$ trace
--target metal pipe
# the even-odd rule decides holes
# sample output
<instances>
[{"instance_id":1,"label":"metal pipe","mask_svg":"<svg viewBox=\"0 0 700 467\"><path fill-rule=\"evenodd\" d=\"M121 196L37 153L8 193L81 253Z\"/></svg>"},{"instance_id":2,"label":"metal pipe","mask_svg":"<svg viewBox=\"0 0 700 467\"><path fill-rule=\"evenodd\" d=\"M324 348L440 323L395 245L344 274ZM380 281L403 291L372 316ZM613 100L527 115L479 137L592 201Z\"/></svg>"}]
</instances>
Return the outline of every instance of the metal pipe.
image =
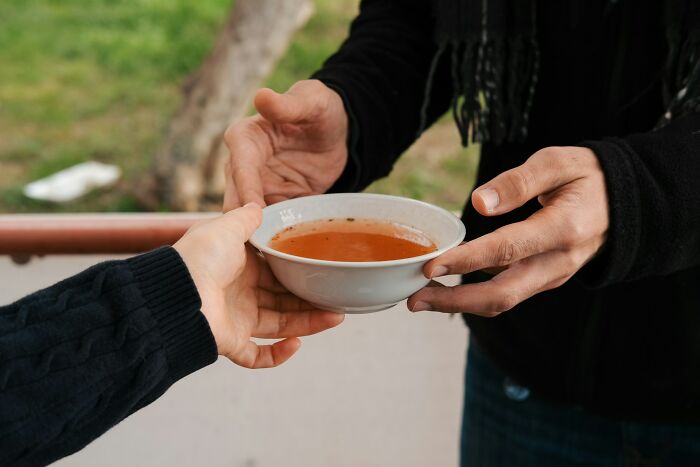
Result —
<instances>
[{"instance_id":1,"label":"metal pipe","mask_svg":"<svg viewBox=\"0 0 700 467\"><path fill-rule=\"evenodd\" d=\"M173 244L196 222L214 217L218 213L111 213L109 214L66 214L36 215L32 214L0 215L0 255L20 256L25 255L63 254L110 254L137 253L149 250L160 246Z\"/></svg>"}]
</instances>

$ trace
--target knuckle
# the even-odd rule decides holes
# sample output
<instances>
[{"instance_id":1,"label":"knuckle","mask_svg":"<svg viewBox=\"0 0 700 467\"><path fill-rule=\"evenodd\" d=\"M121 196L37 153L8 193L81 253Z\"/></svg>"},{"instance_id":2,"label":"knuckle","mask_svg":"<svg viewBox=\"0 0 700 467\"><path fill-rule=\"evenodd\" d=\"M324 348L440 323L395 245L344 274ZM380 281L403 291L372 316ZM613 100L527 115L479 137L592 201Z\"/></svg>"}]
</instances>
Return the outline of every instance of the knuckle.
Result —
<instances>
[{"instance_id":1,"label":"knuckle","mask_svg":"<svg viewBox=\"0 0 700 467\"><path fill-rule=\"evenodd\" d=\"M556 164L561 160L561 148L554 146L551 146L540 149L531 157L539 159L549 164L553 163Z\"/></svg>"},{"instance_id":2,"label":"knuckle","mask_svg":"<svg viewBox=\"0 0 700 467\"><path fill-rule=\"evenodd\" d=\"M566 157L562 158L571 166L575 166L582 169L587 170L594 169L598 164L598 160L594 152L587 148L576 147L572 147L565 153Z\"/></svg>"},{"instance_id":3,"label":"knuckle","mask_svg":"<svg viewBox=\"0 0 700 467\"><path fill-rule=\"evenodd\" d=\"M551 290L557 288L561 286L570 280L574 275L576 273L577 267L575 268L567 268L567 270L560 272L555 279L551 280L550 282L545 285L541 291Z\"/></svg>"},{"instance_id":4,"label":"knuckle","mask_svg":"<svg viewBox=\"0 0 700 467\"><path fill-rule=\"evenodd\" d=\"M541 158L542 165L547 167L556 172L564 172L570 167L572 160L565 151L563 151L561 147L549 147L539 150L533 157Z\"/></svg>"},{"instance_id":5,"label":"knuckle","mask_svg":"<svg viewBox=\"0 0 700 467\"><path fill-rule=\"evenodd\" d=\"M553 282L550 288L555 288L559 287L568 281L572 276L573 275L567 275Z\"/></svg>"},{"instance_id":6,"label":"knuckle","mask_svg":"<svg viewBox=\"0 0 700 467\"><path fill-rule=\"evenodd\" d=\"M458 270L457 272L464 274L471 272L475 270L476 263L476 259L471 255L462 255L456 263ZM447 269L452 269L451 267Z\"/></svg>"},{"instance_id":7,"label":"knuckle","mask_svg":"<svg viewBox=\"0 0 700 467\"><path fill-rule=\"evenodd\" d=\"M510 264L515 261L519 254L520 248L519 244L509 239L503 239L498 245L496 253L496 259L495 263L499 266L506 266Z\"/></svg>"},{"instance_id":8,"label":"knuckle","mask_svg":"<svg viewBox=\"0 0 700 467\"><path fill-rule=\"evenodd\" d=\"M310 113L309 117L314 118L323 113L330 106L329 89L325 84L318 80L313 79L299 81L288 91L300 98Z\"/></svg>"},{"instance_id":9,"label":"knuckle","mask_svg":"<svg viewBox=\"0 0 700 467\"><path fill-rule=\"evenodd\" d=\"M562 278L554 281L550 284L548 286L546 290L556 289L557 288L564 284L567 280L567 279Z\"/></svg>"},{"instance_id":10,"label":"knuckle","mask_svg":"<svg viewBox=\"0 0 700 467\"><path fill-rule=\"evenodd\" d=\"M563 174L567 174L570 176L574 174L579 174L581 170L588 171L595 168L598 163L597 158L593 152L586 148L574 147L555 147L542 148L539 152L546 161L547 165Z\"/></svg>"},{"instance_id":11,"label":"knuckle","mask_svg":"<svg viewBox=\"0 0 700 467\"><path fill-rule=\"evenodd\" d=\"M300 84L307 88L309 92L315 93L319 93L323 92L326 88L325 84L320 81L316 79L309 79L300 81Z\"/></svg>"},{"instance_id":12,"label":"knuckle","mask_svg":"<svg viewBox=\"0 0 700 467\"><path fill-rule=\"evenodd\" d=\"M313 96L326 96L330 90L324 83L319 80L315 79L311 79L307 80L304 80L299 83L303 83L305 90L306 91Z\"/></svg>"},{"instance_id":13,"label":"knuckle","mask_svg":"<svg viewBox=\"0 0 700 467\"><path fill-rule=\"evenodd\" d=\"M579 255L573 252L564 253L564 272L565 280L569 278L572 272L577 271L580 267L581 263L579 259Z\"/></svg>"},{"instance_id":14,"label":"knuckle","mask_svg":"<svg viewBox=\"0 0 700 467\"><path fill-rule=\"evenodd\" d=\"M525 166L521 166L511 171L507 180L507 182L514 193L520 197L524 197L528 195L536 184L534 172Z\"/></svg>"},{"instance_id":15,"label":"knuckle","mask_svg":"<svg viewBox=\"0 0 700 467\"><path fill-rule=\"evenodd\" d=\"M278 334L280 334L284 333L287 329L289 325L289 318L287 314L285 313L281 313L279 318L278 329ZM278 310L282 310L281 304L278 299Z\"/></svg>"},{"instance_id":16,"label":"knuckle","mask_svg":"<svg viewBox=\"0 0 700 467\"><path fill-rule=\"evenodd\" d=\"M567 217L561 220L562 240L562 245L565 249L569 249L573 248L585 240L587 235L587 227L581 222L576 219L569 217Z\"/></svg>"},{"instance_id":17,"label":"knuckle","mask_svg":"<svg viewBox=\"0 0 700 467\"><path fill-rule=\"evenodd\" d=\"M510 310L516 306L520 300L516 293L509 292L501 295L495 302L493 308L488 311L500 313Z\"/></svg>"},{"instance_id":18,"label":"knuckle","mask_svg":"<svg viewBox=\"0 0 700 467\"><path fill-rule=\"evenodd\" d=\"M580 153L575 152L564 153L563 157L559 157L558 160L563 164L570 166L578 166L585 165L585 160L582 158Z\"/></svg>"},{"instance_id":19,"label":"knuckle","mask_svg":"<svg viewBox=\"0 0 700 467\"><path fill-rule=\"evenodd\" d=\"M311 117L316 118L326 114L330 110L331 104L330 94L326 92L328 89L325 85L318 81L312 81L314 84L313 88L312 99L309 100L312 108Z\"/></svg>"}]
</instances>

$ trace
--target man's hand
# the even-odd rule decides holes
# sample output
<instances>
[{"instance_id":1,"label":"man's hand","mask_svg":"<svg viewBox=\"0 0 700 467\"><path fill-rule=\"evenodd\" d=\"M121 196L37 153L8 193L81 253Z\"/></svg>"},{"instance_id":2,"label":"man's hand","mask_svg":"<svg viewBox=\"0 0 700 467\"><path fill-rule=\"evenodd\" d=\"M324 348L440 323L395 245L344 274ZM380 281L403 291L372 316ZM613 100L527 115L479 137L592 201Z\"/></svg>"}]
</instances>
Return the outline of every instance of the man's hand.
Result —
<instances>
[{"instance_id":1,"label":"man's hand","mask_svg":"<svg viewBox=\"0 0 700 467\"><path fill-rule=\"evenodd\" d=\"M300 196L324 193L340 176L347 162L346 142L348 130L348 119L340 96L318 80L306 80L295 83L285 94L279 94L269 89L260 89L256 95L254 102L258 115L241 120L228 128L224 138L231 153L226 172L226 189L224 201L224 212L249 202L255 202L262 205Z\"/></svg>"},{"instance_id":2,"label":"man's hand","mask_svg":"<svg viewBox=\"0 0 700 467\"><path fill-rule=\"evenodd\" d=\"M543 207L524 221L508 225L453 249L426 264L424 271L426 276L432 278L449 274L462 274L480 270L497 273L493 278L485 282L452 287L426 287L409 298L409 309L414 311L437 310L447 312L464 312L493 317L540 292L560 286L595 256L604 244L609 223L608 204L604 175L594 153L585 147L549 147L536 152L522 165L503 173L474 191L471 202L481 215L494 216L509 212L536 197Z\"/></svg>"},{"instance_id":3,"label":"man's hand","mask_svg":"<svg viewBox=\"0 0 700 467\"><path fill-rule=\"evenodd\" d=\"M264 368L277 366L291 357L300 347L298 336L310 335L334 327L343 321L344 315L317 309L286 291L274 278L264 262L252 249L246 247L245 243L261 222L261 207L252 204L227 213L215 219L198 224L191 228L174 246L185 262L196 286L202 302L202 312L207 319L215 338L219 354L226 356L236 364L249 368ZM271 345L256 345L250 337L284 339Z\"/></svg>"}]
</instances>

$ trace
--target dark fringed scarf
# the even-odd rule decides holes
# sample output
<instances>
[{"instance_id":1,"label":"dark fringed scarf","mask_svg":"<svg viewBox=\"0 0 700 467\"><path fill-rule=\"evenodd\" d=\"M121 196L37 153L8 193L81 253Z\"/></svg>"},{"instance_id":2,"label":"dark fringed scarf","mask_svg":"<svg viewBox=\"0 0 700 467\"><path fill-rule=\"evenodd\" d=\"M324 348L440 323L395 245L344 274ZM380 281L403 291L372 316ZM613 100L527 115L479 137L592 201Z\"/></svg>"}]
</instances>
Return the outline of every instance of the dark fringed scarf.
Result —
<instances>
[{"instance_id":1,"label":"dark fringed scarf","mask_svg":"<svg viewBox=\"0 0 700 467\"><path fill-rule=\"evenodd\" d=\"M667 104L667 111L658 125L663 126L674 118L693 112L700 112L700 0L667 0L667 38L669 46L669 53L667 63L664 91Z\"/></svg>"},{"instance_id":2,"label":"dark fringed scarf","mask_svg":"<svg viewBox=\"0 0 700 467\"><path fill-rule=\"evenodd\" d=\"M426 86L421 119L420 131L425 130L427 110L435 71L443 55L449 54L454 92L452 112L464 145L468 145L470 130L472 142L484 143L521 142L527 137L529 115L533 102L538 75L540 58L536 34L536 0L435 0L437 51L433 60ZM669 53L664 83L667 111L660 119L660 126L679 116L700 110L700 0L667 0L666 16ZM619 0L610 0L611 8Z\"/></svg>"}]
</instances>

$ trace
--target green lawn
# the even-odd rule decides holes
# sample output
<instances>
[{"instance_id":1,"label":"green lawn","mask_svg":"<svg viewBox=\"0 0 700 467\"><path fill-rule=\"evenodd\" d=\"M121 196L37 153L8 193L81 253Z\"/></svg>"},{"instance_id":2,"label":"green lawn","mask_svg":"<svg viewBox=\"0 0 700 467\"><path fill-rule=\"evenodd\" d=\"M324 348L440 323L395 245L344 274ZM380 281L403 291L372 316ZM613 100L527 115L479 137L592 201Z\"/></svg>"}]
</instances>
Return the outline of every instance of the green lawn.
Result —
<instances>
[{"instance_id":1,"label":"green lawn","mask_svg":"<svg viewBox=\"0 0 700 467\"><path fill-rule=\"evenodd\" d=\"M127 211L140 209L131 193L138 189L134 181L137 175L149 169L151 158L159 144L170 116L179 104L179 84L202 61L231 5L231 0L5 0L0 3L0 212L83 211ZM372 191L397 193L428 200L453 208L459 207L470 184L477 157L450 144L436 154L434 148L454 140L454 133L438 128L446 137L414 147L398 165L393 176L374 185ZM357 10L357 0L316 0L317 8L313 18L299 34L266 85L282 91L296 80L308 76L337 46L346 34L348 23ZM117 164L125 170L124 181L115 189L94 193L76 203L65 205L39 203L26 199L21 193L21 187L27 182L85 160L96 160Z\"/></svg>"}]
</instances>

